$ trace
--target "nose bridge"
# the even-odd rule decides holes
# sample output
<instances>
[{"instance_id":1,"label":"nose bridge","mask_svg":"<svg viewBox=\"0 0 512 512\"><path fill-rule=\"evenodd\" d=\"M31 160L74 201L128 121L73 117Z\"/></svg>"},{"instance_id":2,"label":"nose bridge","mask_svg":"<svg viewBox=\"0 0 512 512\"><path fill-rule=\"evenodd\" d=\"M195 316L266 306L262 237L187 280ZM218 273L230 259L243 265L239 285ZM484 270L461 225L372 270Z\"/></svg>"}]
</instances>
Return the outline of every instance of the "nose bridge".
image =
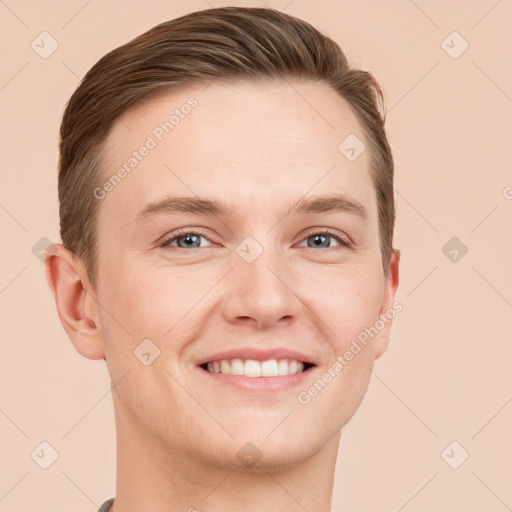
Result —
<instances>
[{"instance_id":1,"label":"nose bridge","mask_svg":"<svg viewBox=\"0 0 512 512\"><path fill-rule=\"evenodd\" d=\"M234 262L235 270L242 282L248 284L252 290L263 288L269 293L275 288L279 289L285 285L282 281L286 276L279 278L275 275L281 273L287 274L286 270L285 256L276 245L275 237L267 233L256 238L250 235L243 240L236 248L236 257Z\"/></svg>"},{"instance_id":2,"label":"nose bridge","mask_svg":"<svg viewBox=\"0 0 512 512\"><path fill-rule=\"evenodd\" d=\"M293 292L292 274L287 266L286 255L275 244L275 237L268 233L259 237L247 236L235 249L230 288L227 293L225 314L233 321L241 317L251 317L260 325L271 324L284 317L292 317L297 315L300 301Z\"/></svg>"}]
</instances>

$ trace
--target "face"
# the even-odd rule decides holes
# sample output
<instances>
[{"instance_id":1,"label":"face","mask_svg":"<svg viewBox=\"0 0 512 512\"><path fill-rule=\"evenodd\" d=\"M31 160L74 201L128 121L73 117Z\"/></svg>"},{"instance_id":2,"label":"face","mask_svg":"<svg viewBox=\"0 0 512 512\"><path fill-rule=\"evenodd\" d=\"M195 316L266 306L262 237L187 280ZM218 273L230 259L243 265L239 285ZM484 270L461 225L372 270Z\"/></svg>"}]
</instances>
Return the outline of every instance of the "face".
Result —
<instances>
[{"instance_id":1,"label":"face","mask_svg":"<svg viewBox=\"0 0 512 512\"><path fill-rule=\"evenodd\" d=\"M374 360L385 350L390 322L356 351L353 342L392 307L396 281L383 273L379 244L376 194L370 178L368 149L352 162L337 148L350 133L365 141L361 126L346 102L326 84L291 82L256 83L240 82L233 84L218 83L158 94L122 115L107 140L108 167L105 183L115 174L119 177L95 192L100 200L98 234L99 249L97 300L101 304L99 328L111 377L115 383L114 404L127 427L147 433L165 450L233 469L244 465L239 449L249 442L262 456L254 471L296 463L314 455L346 424L358 407L367 388ZM306 364L305 371L291 375L252 377L258 373L295 371L293 360ZM216 364L226 371L248 375L232 375L215 372Z\"/></svg>"}]
</instances>

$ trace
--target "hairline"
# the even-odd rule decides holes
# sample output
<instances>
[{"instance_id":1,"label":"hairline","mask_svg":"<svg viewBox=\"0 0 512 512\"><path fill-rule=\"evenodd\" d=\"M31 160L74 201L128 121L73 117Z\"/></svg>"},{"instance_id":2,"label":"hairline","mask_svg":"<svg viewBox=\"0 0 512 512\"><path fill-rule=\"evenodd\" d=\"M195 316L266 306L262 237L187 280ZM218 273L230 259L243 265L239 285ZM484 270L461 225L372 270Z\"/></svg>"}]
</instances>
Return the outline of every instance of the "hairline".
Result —
<instances>
[{"instance_id":1,"label":"hairline","mask_svg":"<svg viewBox=\"0 0 512 512\"><path fill-rule=\"evenodd\" d=\"M91 193L102 184L108 175L111 154L109 143L114 135L114 131L122 124L123 117L141 107L143 103L175 93L179 94L194 91L202 85L210 86L214 82L224 85L236 86L242 84L251 84L268 85L288 83L288 79L302 83L318 83L329 86L338 96L343 99L354 115L363 135L365 143L369 149L368 169L377 206L377 228L382 265L385 275L389 269L389 262L384 261L384 254L380 246L382 242L381 235L380 202L377 193L378 163L379 155L372 138L368 133L368 129L351 103L326 79L316 78L305 78L293 76L251 76L243 75L239 77L216 77L210 80L205 78L192 79L177 83L162 84L152 88L112 120L106 138L93 145L97 152L97 160L98 164L95 168L94 182L88 192ZM97 287L100 248L98 242L98 233L100 210L100 203L104 203L96 199L91 211L93 218L91 223L92 235L92 248L86 260L86 267L89 280L95 289Z\"/></svg>"}]
</instances>

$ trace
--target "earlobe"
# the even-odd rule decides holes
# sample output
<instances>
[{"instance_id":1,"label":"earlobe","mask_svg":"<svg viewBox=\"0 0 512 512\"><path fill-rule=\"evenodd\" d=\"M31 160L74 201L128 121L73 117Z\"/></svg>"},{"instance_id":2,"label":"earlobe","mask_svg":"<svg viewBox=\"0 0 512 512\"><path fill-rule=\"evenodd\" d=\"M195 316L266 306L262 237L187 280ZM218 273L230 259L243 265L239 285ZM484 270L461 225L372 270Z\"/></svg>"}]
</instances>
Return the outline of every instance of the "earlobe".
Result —
<instances>
[{"instance_id":1,"label":"earlobe","mask_svg":"<svg viewBox=\"0 0 512 512\"><path fill-rule=\"evenodd\" d=\"M390 331L394 316L401 308L397 309L394 304L394 300L399 282L399 271L400 251L397 249L393 249L390 259L390 263L388 273L385 281L382 306L380 311L379 318L383 318L384 326L375 340L374 351L374 359L381 357L389 345Z\"/></svg>"},{"instance_id":2,"label":"earlobe","mask_svg":"<svg viewBox=\"0 0 512 512\"><path fill-rule=\"evenodd\" d=\"M45 262L46 278L55 300L59 318L68 336L79 353L88 359L105 359L105 354L99 324L99 310L83 264L75 255L61 244L54 244L46 255Z\"/></svg>"}]
</instances>

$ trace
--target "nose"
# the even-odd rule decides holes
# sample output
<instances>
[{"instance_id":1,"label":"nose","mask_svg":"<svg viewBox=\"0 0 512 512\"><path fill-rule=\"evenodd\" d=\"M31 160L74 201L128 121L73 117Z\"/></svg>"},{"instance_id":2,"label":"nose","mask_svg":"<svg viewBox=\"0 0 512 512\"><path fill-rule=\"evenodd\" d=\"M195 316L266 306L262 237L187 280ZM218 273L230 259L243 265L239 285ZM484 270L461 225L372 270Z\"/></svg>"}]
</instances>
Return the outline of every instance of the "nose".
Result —
<instances>
[{"instance_id":1,"label":"nose","mask_svg":"<svg viewBox=\"0 0 512 512\"><path fill-rule=\"evenodd\" d=\"M249 263L234 253L233 269L229 275L225 290L223 306L223 314L227 321L244 325L252 324L259 329L264 329L284 323L288 324L298 317L303 306L294 289L294 281L293 273L287 263L284 255L273 253L265 250L255 261Z\"/></svg>"}]
</instances>

